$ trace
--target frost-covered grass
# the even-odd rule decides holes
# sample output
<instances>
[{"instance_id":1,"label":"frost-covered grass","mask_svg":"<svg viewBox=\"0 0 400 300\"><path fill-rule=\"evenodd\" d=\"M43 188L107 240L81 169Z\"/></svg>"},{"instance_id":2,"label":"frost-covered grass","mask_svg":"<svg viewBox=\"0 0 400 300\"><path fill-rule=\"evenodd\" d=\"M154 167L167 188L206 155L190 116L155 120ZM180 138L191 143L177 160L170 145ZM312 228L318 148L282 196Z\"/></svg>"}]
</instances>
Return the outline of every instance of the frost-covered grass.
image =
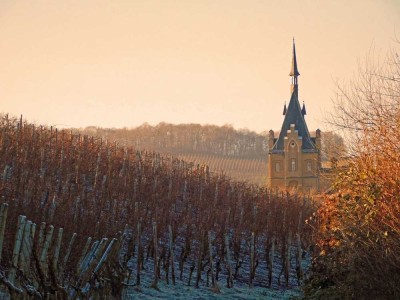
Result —
<instances>
[{"instance_id":1,"label":"frost-covered grass","mask_svg":"<svg viewBox=\"0 0 400 300\"><path fill-rule=\"evenodd\" d=\"M284 289L260 287L256 287L250 288L244 285L231 288L221 287L221 292L217 294L213 292L211 288L201 287L197 289L191 286L187 286L179 284L175 286L161 282L159 285L159 290L157 290L150 288L151 281L144 282L142 290L140 291L129 291L124 299L200 299L277 299L291 299L301 295L301 290L297 287L289 289Z\"/></svg>"},{"instance_id":2,"label":"frost-covered grass","mask_svg":"<svg viewBox=\"0 0 400 300\"><path fill-rule=\"evenodd\" d=\"M190 287L188 285L190 262L185 265L182 280L179 279L178 264L176 263L176 272L177 276L175 286L169 278L169 284L166 284L165 273L161 271L161 277L158 282L158 290L151 287L153 276L153 261L150 257L145 263L144 270L141 271L141 284L139 288L135 287L128 288L123 299L292 299L301 296L302 292L297 280L295 268L295 264L294 247L291 252L289 285L286 287L284 281L284 276L282 275L279 285L279 277L282 267L280 254L275 254L274 264L272 286L268 288L268 269L265 261L260 261L253 282L253 287L250 288L248 283L249 273L249 259L244 259L243 264L236 279L234 279L233 288L227 288L227 272L225 266L223 266L217 282L220 291L216 293L211 286L211 275L209 279L209 286L207 286L206 271L202 271L202 276L199 287L195 289L196 269L193 273ZM302 267L306 273L310 263L310 257L307 253L302 261ZM262 248L258 250L261 258L263 253ZM136 281L133 277L130 284L132 284ZM135 278L135 269L131 275Z\"/></svg>"}]
</instances>

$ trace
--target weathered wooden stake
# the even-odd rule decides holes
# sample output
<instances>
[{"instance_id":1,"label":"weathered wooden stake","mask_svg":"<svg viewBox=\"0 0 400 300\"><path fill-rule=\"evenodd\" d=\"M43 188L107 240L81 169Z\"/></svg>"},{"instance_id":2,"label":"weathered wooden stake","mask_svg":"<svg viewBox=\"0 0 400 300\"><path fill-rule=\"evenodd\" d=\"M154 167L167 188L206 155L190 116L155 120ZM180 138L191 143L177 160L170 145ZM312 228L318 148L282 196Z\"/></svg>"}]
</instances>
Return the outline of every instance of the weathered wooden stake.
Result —
<instances>
[{"instance_id":1,"label":"weathered wooden stake","mask_svg":"<svg viewBox=\"0 0 400 300\"><path fill-rule=\"evenodd\" d=\"M34 223L32 223L30 229L29 239L28 241L29 245L27 254L26 259L26 267L25 274L27 274L28 273L30 268L32 251L33 251L34 240L36 229L36 224Z\"/></svg>"},{"instance_id":2,"label":"weathered wooden stake","mask_svg":"<svg viewBox=\"0 0 400 300\"><path fill-rule=\"evenodd\" d=\"M58 233L57 239L55 247L53 259L52 264L53 269L56 274L55 274L57 277L57 272L59 273L60 270L58 268L58 261L60 253L61 246L62 242L63 228L59 228Z\"/></svg>"},{"instance_id":3,"label":"weathered wooden stake","mask_svg":"<svg viewBox=\"0 0 400 300\"><path fill-rule=\"evenodd\" d=\"M43 271L44 275L48 274L47 273L47 256L48 250L51 244L52 237L54 229L54 226L52 225L51 224L48 228L48 230L45 238L44 243L40 257L40 265Z\"/></svg>"},{"instance_id":4,"label":"weathered wooden stake","mask_svg":"<svg viewBox=\"0 0 400 300\"><path fill-rule=\"evenodd\" d=\"M24 216L20 215L18 219L18 224L14 246L13 254L12 259L12 267L9 274L9 280L13 285L15 282L16 270L18 266L18 261L21 247L24 229L26 222L26 216Z\"/></svg>"},{"instance_id":5,"label":"weathered wooden stake","mask_svg":"<svg viewBox=\"0 0 400 300\"><path fill-rule=\"evenodd\" d=\"M86 283L91 279L93 275L93 271L99 263L99 262L101 258L104 253L104 250L107 244L108 239L106 238L102 238L102 239L96 248L91 252L89 257L87 261L85 263L82 269L82 273L80 274L78 286L85 286Z\"/></svg>"},{"instance_id":6,"label":"weathered wooden stake","mask_svg":"<svg viewBox=\"0 0 400 300\"><path fill-rule=\"evenodd\" d=\"M103 253L106 246L107 246L108 238L102 238L97 247L92 253L89 257L88 263L86 268L82 271L89 271L95 267L100 259Z\"/></svg>"},{"instance_id":7,"label":"weathered wooden stake","mask_svg":"<svg viewBox=\"0 0 400 300\"><path fill-rule=\"evenodd\" d=\"M85 245L83 249L79 260L77 266L77 272L79 275L81 268L82 264L85 258L89 247L91 243L92 238L90 236L87 240Z\"/></svg>"},{"instance_id":8,"label":"weathered wooden stake","mask_svg":"<svg viewBox=\"0 0 400 300\"><path fill-rule=\"evenodd\" d=\"M111 240L107 248L103 254L101 258L97 264L93 272L93 274L96 274L101 268L103 264L106 260L112 249L115 244L116 244L117 240L116 238L115 238Z\"/></svg>"},{"instance_id":9,"label":"weathered wooden stake","mask_svg":"<svg viewBox=\"0 0 400 300\"><path fill-rule=\"evenodd\" d=\"M97 250L100 244L100 241L96 240L92 245L90 249L85 255L80 265L78 265L78 268L77 273L80 274L86 270L91 260L92 260L96 250Z\"/></svg>"},{"instance_id":10,"label":"weathered wooden stake","mask_svg":"<svg viewBox=\"0 0 400 300\"><path fill-rule=\"evenodd\" d=\"M21 248L19 256L19 269L24 271L24 272L26 276L26 273L29 269L27 265L28 256L30 256L30 245L31 227L32 223L31 221L27 221L24 230L23 235Z\"/></svg>"},{"instance_id":11,"label":"weathered wooden stake","mask_svg":"<svg viewBox=\"0 0 400 300\"><path fill-rule=\"evenodd\" d=\"M4 235L6 224L8 208L8 204L7 203L3 203L1 206L0 213L0 261L1 263L3 245L4 241Z\"/></svg>"},{"instance_id":12,"label":"weathered wooden stake","mask_svg":"<svg viewBox=\"0 0 400 300\"><path fill-rule=\"evenodd\" d=\"M63 278L63 276L64 270L66 266L69 259L69 258L72 248L73 245L77 236L77 233L73 233L73 234L70 241L65 255L62 263L60 267L59 276L59 280L62 280ZM88 247L88 246L85 245L85 247ZM87 248L86 249L87 252Z\"/></svg>"},{"instance_id":13,"label":"weathered wooden stake","mask_svg":"<svg viewBox=\"0 0 400 300\"><path fill-rule=\"evenodd\" d=\"M43 245L44 237L45 232L46 224L45 222L42 222L40 226L39 233L37 248L37 253L40 255Z\"/></svg>"}]
</instances>

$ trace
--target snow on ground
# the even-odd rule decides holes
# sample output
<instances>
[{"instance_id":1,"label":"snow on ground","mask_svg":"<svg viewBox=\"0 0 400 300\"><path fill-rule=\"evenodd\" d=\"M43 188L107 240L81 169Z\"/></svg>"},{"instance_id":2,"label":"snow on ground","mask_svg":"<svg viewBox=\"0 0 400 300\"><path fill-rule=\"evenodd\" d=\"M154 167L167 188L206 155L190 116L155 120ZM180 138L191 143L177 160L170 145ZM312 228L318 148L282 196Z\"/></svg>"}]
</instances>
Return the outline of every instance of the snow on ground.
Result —
<instances>
[{"instance_id":1,"label":"snow on ground","mask_svg":"<svg viewBox=\"0 0 400 300\"><path fill-rule=\"evenodd\" d=\"M175 286L171 284L167 286L165 282L159 282L159 291L150 288L151 281L143 283L142 292L130 291L129 292L125 299L192 299L200 300L205 299L248 299L246 300L255 299L290 299L301 295L299 288L285 289L281 289L261 287L257 287L249 288L245 286L240 286L229 289L225 287L221 287L221 293L217 294L212 291L211 288L201 287L198 289L180 284L180 283Z\"/></svg>"}]
</instances>

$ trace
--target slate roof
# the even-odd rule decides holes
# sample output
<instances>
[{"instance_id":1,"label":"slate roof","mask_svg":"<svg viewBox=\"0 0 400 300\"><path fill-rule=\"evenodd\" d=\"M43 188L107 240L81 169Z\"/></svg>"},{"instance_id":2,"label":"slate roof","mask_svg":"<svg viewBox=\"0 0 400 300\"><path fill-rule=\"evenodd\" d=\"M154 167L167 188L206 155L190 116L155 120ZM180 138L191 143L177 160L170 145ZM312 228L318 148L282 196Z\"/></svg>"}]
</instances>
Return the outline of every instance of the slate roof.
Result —
<instances>
[{"instance_id":1,"label":"slate roof","mask_svg":"<svg viewBox=\"0 0 400 300\"><path fill-rule=\"evenodd\" d=\"M300 104L298 98L297 86L295 86L293 90L289 104L285 116L279 136L277 140L272 149L273 150L284 150L284 139L289 129L291 124L295 124L295 130L298 130L298 135L302 137L302 150L317 150L315 144L312 140L309 133L304 117L301 110Z\"/></svg>"}]
</instances>

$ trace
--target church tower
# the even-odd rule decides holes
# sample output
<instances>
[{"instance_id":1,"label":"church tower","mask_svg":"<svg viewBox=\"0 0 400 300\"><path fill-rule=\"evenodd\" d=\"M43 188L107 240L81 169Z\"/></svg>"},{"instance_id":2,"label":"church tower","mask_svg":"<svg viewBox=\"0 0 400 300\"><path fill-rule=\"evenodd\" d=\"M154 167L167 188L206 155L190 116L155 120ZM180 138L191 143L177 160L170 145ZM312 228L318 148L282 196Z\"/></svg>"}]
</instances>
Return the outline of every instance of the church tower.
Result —
<instances>
[{"instance_id":1,"label":"church tower","mask_svg":"<svg viewBox=\"0 0 400 300\"><path fill-rule=\"evenodd\" d=\"M272 188L279 188L284 190L294 188L303 191L319 190L319 173L321 165L320 154L321 138L321 132L317 128L315 137L311 137L305 120L306 110L304 102L302 108L299 101L298 82L298 78L300 74L297 67L297 62L295 44L293 38L293 52L291 70L289 76L291 76L291 96L287 108L285 103L283 111L284 119L279 135L276 139L273 131L269 130L269 144L267 185Z\"/></svg>"}]
</instances>

